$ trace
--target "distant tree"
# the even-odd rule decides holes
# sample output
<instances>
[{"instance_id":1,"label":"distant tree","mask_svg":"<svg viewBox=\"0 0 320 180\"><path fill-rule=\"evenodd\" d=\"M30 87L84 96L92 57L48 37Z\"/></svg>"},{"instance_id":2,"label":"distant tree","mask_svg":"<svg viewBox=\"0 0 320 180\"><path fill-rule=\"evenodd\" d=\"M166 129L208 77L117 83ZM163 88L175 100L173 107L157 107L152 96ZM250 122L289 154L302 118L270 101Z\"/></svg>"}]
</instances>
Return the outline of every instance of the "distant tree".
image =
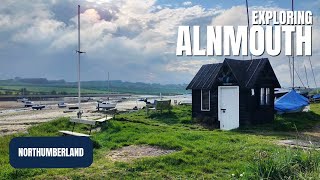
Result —
<instances>
[{"instance_id":1,"label":"distant tree","mask_svg":"<svg viewBox=\"0 0 320 180\"><path fill-rule=\"evenodd\" d=\"M54 90L52 90L51 93L51 95L56 95L58 93Z\"/></svg>"},{"instance_id":2,"label":"distant tree","mask_svg":"<svg viewBox=\"0 0 320 180\"><path fill-rule=\"evenodd\" d=\"M20 96L21 95L25 95L29 94L29 93L26 88L21 88L19 91Z\"/></svg>"},{"instance_id":3,"label":"distant tree","mask_svg":"<svg viewBox=\"0 0 320 180\"><path fill-rule=\"evenodd\" d=\"M5 95L12 95L12 91L6 90L5 93Z\"/></svg>"},{"instance_id":4,"label":"distant tree","mask_svg":"<svg viewBox=\"0 0 320 180\"><path fill-rule=\"evenodd\" d=\"M59 93L59 94L63 95L67 95L68 93L64 91Z\"/></svg>"}]
</instances>

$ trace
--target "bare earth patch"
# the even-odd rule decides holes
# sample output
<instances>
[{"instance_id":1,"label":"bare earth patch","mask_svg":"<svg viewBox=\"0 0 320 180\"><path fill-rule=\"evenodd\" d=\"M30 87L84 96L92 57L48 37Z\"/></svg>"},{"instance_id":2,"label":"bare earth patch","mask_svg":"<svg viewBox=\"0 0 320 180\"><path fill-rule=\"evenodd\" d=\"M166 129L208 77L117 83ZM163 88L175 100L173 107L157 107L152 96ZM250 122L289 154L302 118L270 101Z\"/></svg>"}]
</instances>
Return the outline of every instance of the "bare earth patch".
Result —
<instances>
[{"instance_id":1,"label":"bare earth patch","mask_svg":"<svg viewBox=\"0 0 320 180\"><path fill-rule=\"evenodd\" d=\"M320 150L320 143L312 141L300 140L280 140L279 142L278 140L278 145L281 145L295 148L310 149L315 149Z\"/></svg>"},{"instance_id":2,"label":"bare earth patch","mask_svg":"<svg viewBox=\"0 0 320 180\"><path fill-rule=\"evenodd\" d=\"M122 161L127 162L136 159L146 157L154 157L169 154L175 152L175 150L166 150L159 147L146 145L138 145L140 146L135 145L131 145L131 146L122 147L122 148L116 150L112 150L109 154L108 152L107 158L109 158L113 161Z\"/></svg>"},{"instance_id":3,"label":"bare earth patch","mask_svg":"<svg viewBox=\"0 0 320 180\"><path fill-rule=\"evenodd\" d=\"M320 125L315 126L312 130L311 130L303 133L303 134L311 137L317 140L319 140L320 138Z\"/></svg>"}]
</instances>

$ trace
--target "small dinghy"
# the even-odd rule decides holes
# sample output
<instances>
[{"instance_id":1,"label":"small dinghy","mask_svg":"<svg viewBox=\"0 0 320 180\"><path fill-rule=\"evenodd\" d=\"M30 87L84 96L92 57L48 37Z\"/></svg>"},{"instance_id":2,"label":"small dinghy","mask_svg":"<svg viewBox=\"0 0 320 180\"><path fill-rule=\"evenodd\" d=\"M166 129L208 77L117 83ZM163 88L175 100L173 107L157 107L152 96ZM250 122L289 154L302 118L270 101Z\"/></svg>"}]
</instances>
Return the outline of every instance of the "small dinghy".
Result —
<instances>
[{"instance_id":1,"label":"small dinghy","mask_svg":"<svg viewBox=\"0 0 320 180\"><path fill-rule=\"evenodd\" d=\"M302 112L309 104L309 100L303 96L299 94L294 90L291 90L291 91L284 95L280 98L275 101L275 110L276 110L278 114L289 113Z\"/></svg>"},{"instance_id":2,"label":"small dinghy","mask_svg":"<svg viewBox=\"0 0 320 180\"><path fill-rule=\"evenodd\" d=\"M312 99L316 101L319 101L320 99L320 94L316 94L312 96Z\"/></svg>"},{"instance_id":3,"label":"small dinghy","mask_svg":"<svg viewBox=\"0 0 320 180\"><path fill-rule=\"evenodd\" d=\"M64 102L60 102L59 104L58 102L58 107L61 108L66 108L67 106Z\"/></svg>"},{"instance_id":4,"label":"small dinghy","mask_svg":"<svg viewBox=\"0 0 320 180\"><path fill-rule=\"evenodd\" d=\"M25 101L24 103L24 107L32 107L33 106L33 102L29 101Z\"/></svg>"},{"instance_id":5,"label":"small dinghy","mask_svg":"<svg viewBox=\"0 0 320 180\"><path fill-rule=\"evenodd\" d=\"M99 111L101 110L99 109L106 110L112 109L116 107L116 103L108 102L109 101L104 101L102 102L98 102L96 109Z\"/></svg>"},{"instance_id":6,"label":"small dinghy","mask_svg":"<svg viewBox=\"0 0 320 180\"><path fill-rule=\"evenodd\" d=\"M37 110L41 110L46 107L43 105L35 104L37 105L33 105L32 108L32 109Z\"/></svg>"}]
</instances>

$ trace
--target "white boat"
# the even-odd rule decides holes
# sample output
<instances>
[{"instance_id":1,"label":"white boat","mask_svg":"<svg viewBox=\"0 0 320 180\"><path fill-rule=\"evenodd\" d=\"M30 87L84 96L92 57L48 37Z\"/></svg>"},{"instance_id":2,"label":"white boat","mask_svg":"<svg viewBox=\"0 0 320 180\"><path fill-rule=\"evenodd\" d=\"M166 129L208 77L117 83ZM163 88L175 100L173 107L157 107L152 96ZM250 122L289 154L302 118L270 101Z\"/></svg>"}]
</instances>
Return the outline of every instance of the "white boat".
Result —
<instances>
[{"instance_id":1,"label":"white boat","mask_svg":"<svg viewBox=\"0 0 320 180\"><path fill-rule=\"evenodd\" d=\"M116 107L116 103L109 102L105 101L101 102L98 101L97 107L96 107L99 112L100 109L107 110L112 109Z\"/></svg>"},{"instance_id":2,"label":"white boat","mask_svg":"<svg viewBox=\"0 0 320 180\"><path fill-rule=\"evenodd\" d=\"M16 100L18 101L16 102L20 102L24 103L29 100L26 98L20 98Z\"/></svg>"},{"instance_id":3,"label":"white boat","mask_svg":"<svg viewBox=\"0 0 320 180\"><path fill-rule=\"evenodd\" d=\"M33 102L29 101L25 101L24 104L25 107L32 107L33 106Z\"/></svg>"},{"instance_id":4,"label":"white boat","mask_svg":"<svg viewBox=\"0 0 320 180\"><path fill-rule=\"evenodd\" d=\"M45 106L40 104L35 104L37 105L33 105L32 108L32 109L39 110L43 110L41 109L45 108Z\"/></svg>"},{"instance_id":5,"label":"white boat","mask_svg":"<svg viewBox=\"0 0 320 180\"><path fill-rule=\"evenodd\" d=\"M109 71L108 74L108 99L107 97L108 101L100 101L102 100L97 101L98 103L96 108L99 112L100 109L107 110L112 109L116 107L117 103L113 102L109 102L109 85L110 87L109 80Z\"/></svg>"},{"instance_id":6,"label":"white boat","mask_svg":"<svg viewBox=\"0 0 320 180\"><path fill-rule=\"evenodd\" d=\"M68 106L63 102L59 102L58 105L59 108L64 108Z\"/></svg>"}]
</instances>

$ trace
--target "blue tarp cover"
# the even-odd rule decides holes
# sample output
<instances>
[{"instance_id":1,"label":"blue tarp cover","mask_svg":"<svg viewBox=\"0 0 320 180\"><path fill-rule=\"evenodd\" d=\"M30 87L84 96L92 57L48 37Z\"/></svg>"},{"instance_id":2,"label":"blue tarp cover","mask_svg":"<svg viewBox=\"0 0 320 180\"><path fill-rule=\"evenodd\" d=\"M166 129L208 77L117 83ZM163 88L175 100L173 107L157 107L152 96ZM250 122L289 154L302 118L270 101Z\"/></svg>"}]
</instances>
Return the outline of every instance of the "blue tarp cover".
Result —
<instances>
[{"instance_id":1,"label":"blue tarp cover","mask_svg":"<svg viewBox=\"0 0 320 180\"><path fill-rule=\"evenodd\" d=\"M309 100L305 97L299 94L294 90L291 90L291 91L281 97L275 101L275 110L279 113L284 113L295 112L308 105L309 105Z\"/></svg>"},{"instance_id":2,"label":"blue tarp cover","mask_svg":"<svg viewBox=\"0 0 320 180\"><path fill-rule=\"evenodd\" d=\"M315 96L314 94L312 98L315 99L320 99L320 94L315 94Z\"/></svg>"}]
</instances>

